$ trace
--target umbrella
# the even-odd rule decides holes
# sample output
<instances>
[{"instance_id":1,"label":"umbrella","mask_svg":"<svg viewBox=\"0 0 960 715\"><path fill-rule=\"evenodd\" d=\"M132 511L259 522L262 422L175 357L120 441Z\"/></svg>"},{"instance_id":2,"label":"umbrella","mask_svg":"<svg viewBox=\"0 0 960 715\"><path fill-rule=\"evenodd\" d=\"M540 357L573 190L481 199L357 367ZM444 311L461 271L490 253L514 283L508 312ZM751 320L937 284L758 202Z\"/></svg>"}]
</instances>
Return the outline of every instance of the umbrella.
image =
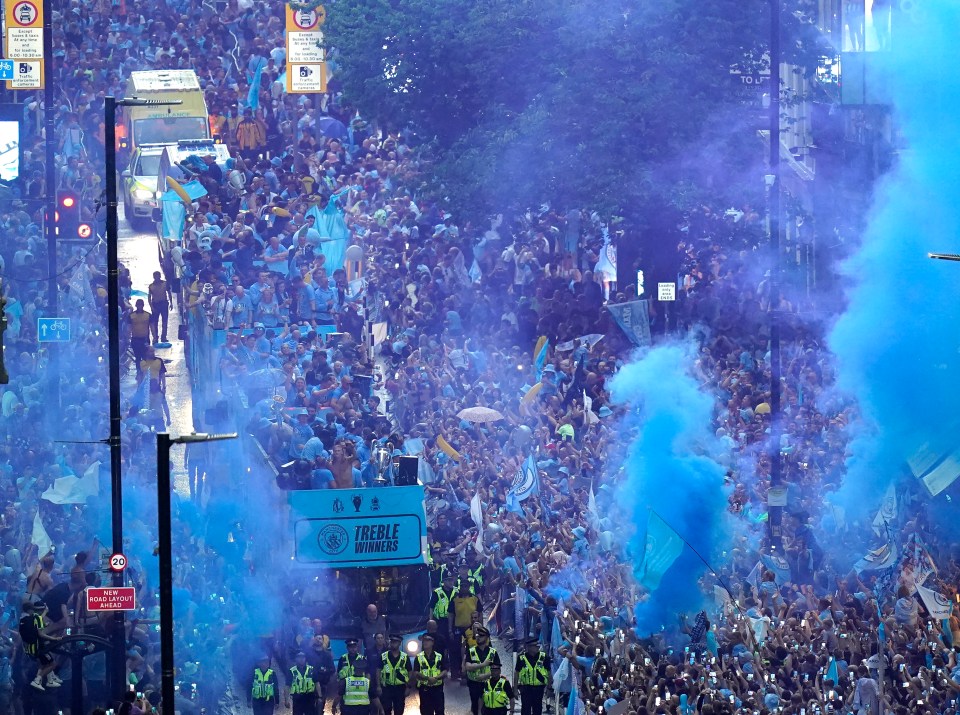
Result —
<instances>
[{"instance_id":1,"label":"umbrella","mask_svg":"<svg viewBox=\"0 0 960 715\"><path fill-rule=\"evenodd\" d=\"M456 416L462 420L478 423L494 422L505 418L500 412L490 408L479 406L462 409Z\"/></svg>"},{"instance_id":2,"label":"umbrella","mask_svg":"<svg viewBox=\"0 0 960 715\"><path fill-rule=\"evenodd\" d=\"M347 128L341 121L329 116L321 116L316 123L319 133L323 136L334 138L343 138L347 136Z\"/></svg>"}]
</instances>

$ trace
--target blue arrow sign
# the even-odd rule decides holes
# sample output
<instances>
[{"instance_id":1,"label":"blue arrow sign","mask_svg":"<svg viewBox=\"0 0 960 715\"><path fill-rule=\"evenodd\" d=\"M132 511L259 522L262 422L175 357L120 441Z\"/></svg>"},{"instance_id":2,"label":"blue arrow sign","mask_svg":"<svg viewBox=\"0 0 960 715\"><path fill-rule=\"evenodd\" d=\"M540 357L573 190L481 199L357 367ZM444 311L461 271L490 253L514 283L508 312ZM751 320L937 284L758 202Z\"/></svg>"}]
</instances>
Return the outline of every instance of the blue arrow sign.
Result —
<instances>
[{"instance_id":1,"label":"blue arrow sign","mask_svg":"<svg viewBox=\"0 0 960 715\"><path fill-rule=\"evenodd\" d=\"M12 80L14 77L14 62L10 60L0 60L0 80Z\"/></svg>"},{"instance_id":2,"label":"blue arrow sign","mask_svg":"<svg viewBox=\"0 0 960 715\"><path fill-rule=\"evenodd\" d=\"M39 342L69 342L71 338L70 318L55 317L57 318L38 318L38 334Z\"/></svg>"}]
</instances>

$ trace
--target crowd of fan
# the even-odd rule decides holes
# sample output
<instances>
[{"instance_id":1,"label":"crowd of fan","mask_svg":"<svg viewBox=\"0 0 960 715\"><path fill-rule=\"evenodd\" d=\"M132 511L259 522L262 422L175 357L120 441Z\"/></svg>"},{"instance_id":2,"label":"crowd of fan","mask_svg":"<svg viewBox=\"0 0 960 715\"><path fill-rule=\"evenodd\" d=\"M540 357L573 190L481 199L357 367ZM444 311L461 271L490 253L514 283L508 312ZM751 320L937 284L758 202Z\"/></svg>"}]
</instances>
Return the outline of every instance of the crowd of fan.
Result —
<instances>
[{"instance_id":1,"label":"crowd of fan","mask_svg":"<svg viewBox=\"0 0 960 715\"><path fill-rule=\"evenodd\" d=\"M757 274L753 238L760 219L752 212L696 212L685 228L679 325L695 328L702 385L717 396L715 430L730 448L729 505L742 534L719 573L734 597L651 635L632 631L633 609L645 596L633 581L622 527L613 521L626 441L606 387L632 349L604 306L604 288L593 276L604 228L596 216L543 209L507 215L483 227L461 221L420 189L431 165L414 136L360 123L335 93L320 103L283 94L275 81L283 65L281 19L268 3L228 4L223 12L185 0L160 7L128 0L119 14L111 3L74 3L55 26L54 68L59 80L59 180L80 190L90 206L101 196L102 96L120 89L131 68L193 67L201 77L215 121L237 157L191 219L178 265L184 309L200 309L227 337L216 358L223 392L247 399L249 424L276 463L297 462L285 486L303 489L371 485L370 445L376 440L420 457L427 487L433 564L466 579L482 562L485 615L506 642L537 635L553 653L557 689L565 698L574 686L588 709L648 713L880 713L880 690L893 713L953 713L960 675L952 645L960 642L960 620L934 621L912 591L921 548L899 560L894 575L853 572L850 555L870 531L825 508L823 493L842 479L846 424L856 416L852 405L829 397L833 370L816 327L797 318L807 306L780 299L785 318L782 460L788 489L785 541L788 572L755 566L767 552L765 541L770 399L766 322L770 280ZM69 365L60 354L59 409L51 409L48 371L57 356L37 344L36 319L44 302L46 256L33 204L6 204L2 220L7 303L6 366L11 378L0 399L4 615L0 616L0 710L32 706L41 691L28 687L36 664L23 656L16 628L23 593L45 599L53 623L105 630L107 624L82 610L82 587L99 579L95 538L109 521L101 448L50 440L90 441L106 435L102 272L93 253L61 257L60 310L75 320ZM182 708L213 707L231 687L230 645L236 635L260 635L263 616L240 596L253 565L270 563L269 548L243 527L209 529L208 516L243 488L225 479L209 487L210 501L179 501L177 599ZM152 451L147 447L152 415L133 410L124 424L130 554L152 554ZM145 609L128 628L128 673L140 691L154 691L159 670L150 565L134 558L130 569ZM901 512L913 515L895 526L895 541L921 544L941 570L927 582L953 598L957 572L948 546L936 538L918 495L901 495ZM335 264L310 208L325 205L336 192L351 242L363 249L363 284ZM28 142L23 199L43 195L40 101L24 104L35 140ZM60 478L88 474L101 486L101 498L56 504L40 497ZM541 494L508 509L507 489L526 456L536 448ZM290 604L269 603L279 611L277 640L294 641L303 614ZM481 425L457 418L461 408L489 406L505 418ZM105 663L93 655L84 676L93 697L104 687ZM482 502L484 554L478 555L469 504L476 493ZM246 112L247 85L262 60L259 110ZM387 324L372 357L363 340L367 320ZM550 339L546 364L535 365L534 346L541 335ZM346 128L324 137L317 119L326 114ZM844 548L833 554L817 535L817 525ZM703 578L704 597L713 601L716 576ZM588 509L590 484L595 487L599 519ZM609 296L614 303L632 298L627 291ZM453 623L457 636L472 624Z\"/></svg>"}]
</instances>

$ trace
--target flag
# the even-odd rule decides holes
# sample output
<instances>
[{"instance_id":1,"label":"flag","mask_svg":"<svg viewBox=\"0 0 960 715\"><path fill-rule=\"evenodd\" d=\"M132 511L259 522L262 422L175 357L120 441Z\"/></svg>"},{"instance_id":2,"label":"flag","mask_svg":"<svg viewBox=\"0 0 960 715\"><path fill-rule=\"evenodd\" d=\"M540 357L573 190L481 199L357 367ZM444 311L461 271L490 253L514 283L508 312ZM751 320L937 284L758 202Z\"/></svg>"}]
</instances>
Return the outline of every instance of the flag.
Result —
<instances>
[{"instance_id":1,"label":"flag","mask_svg":"<svg viewBox=\"0 0 960 715\"><path fill-rule=\"evenodd\" d=\"M480 283L483 275L478 263L476 259L474 259L470 268L468 272L468 276L474 284Z\"/></svg>"},{"instance_id":2,"label":"flag","mask_svg":"<svg viewBox=\"0 0 960 715\"><path fill-rule=\"evenodd\" d=\"M483 535L484 531L482 527L478 529L477 537L474 543L474 547L476 551L480 554L484 554Z\"/></svg>"},{"instance_id":3,"label":"flag","mask_svg":"<svg viewBox=\"0 0 960 715\"><path fill-rule=\"evenodd\" d=\"M251 81L248 92L247 103L248 107L254 111L256 111L259 107L259 98L261 83L262 72L265 62L259 63Z\"/></svg>"},{"instance_id":4,"label":"flag","mask_svg":"<svg viewBox=\"0 0 960 715\"><path fill-rule=\"evenodd\" d=\"M953 610L953 603L949 598L938 592L918 584L917 590L922 598L924 604L932 618L940 620L950 618Z\"/></svg>"},{"instance_id":5,"label":"flag","mask_svg":"<svg viewBox=\"0 0 960 715\"><path fill-rule=\"evenodd\" d=\"M34 518L31 542L38 547L38 558L42 559L51 550L53 543L48 534L43 524L38 510Z\"/></svg>"},{"instance_id":6,"label":"flag","mask_svg":"<svg viewBox=\"0 0 960 715\"><path fill-rule=\"evenodd\" d=\"M839 679L838 668L836 660L834 657L830 657L829 664L827 669L825 678L832 681L835 686L839 683Z\"/></svg>"},{"instance_id":7,"label":"flag","mask_svg":"<svg viewBox=\"0 0 960 715\"><path fill-rule=\"evenodd\" d=\"M514 604L515 608L515 625L514 639L523 641L527 635L525 625L525 613L527 601L527 592L523 587L517 586L515 594Z\"/></svg>"},{"instance_id":8,"label":"flag","mask_svg":"<svg viewBox=\"0 0 960 715\"><path fill-rule=\"evenodd\" d=\"M538 382L541 380L549 348L549 340L544 336L541 337L538 341L535 351L535 358L536 378Z\"/></svg>"},{"instance_id":9,"label":"flag","mask_svg":"<svg viewBox=\"0 0 960 715\"><path fill-rule=\"evenodd\" d=\"M512 482L507 496L509 501L511 493L517 501L522 501L531 495L539 493L538 474L536 464L533 453L531 453L517 471Z\"/></svg>"},{"instance_id":10,"label":"flag","mask_svg":"<svg viewBox=\"0 0 960 715\"><path fill-rule=\"evenodd\" d=\"M388 337L388 322L376 322L371 324L371 332L373 339L373 344L377 345L386 341Z\"/></svg>"},{"instance_id":11,"label":"flag","mask_svg":"<svg viewBox=\"0 0 960 715\"><path fill-rule=\"evenodd\" d=\"M480 498L479 493L475 493L470 504L470 514L473 521L477 527L481 529L483 528L482 509L482 504Z\"/></svg>"},{"instance_id":12,"label":"flag","mask_svg":"<svg viewBox=\"0 0 960 715\"><path fill-rule=\"evenodd\" d=\"M680 555L683 549L683 542L679 535L655 512L651 511L648 520L645 541L645 551L643 560L640 566L638 579L643 586L651 591L659 587L662 577Z\"/></svg>"},{"instance_id":13,"label":"flag","mask_svg":"<svg viewBox=\"0 0 960 715\"><path fill-rule=\"evenodd\" d=\"M579 675L578 671L574 671L573 674L570 694L567 708L566 715L585 715L586 711L582 700L580 696L580 692Z\"/></svg>"},{"instance_id":14,"label":"flag","mask_svg":"<svg viewBox=\"0 0 960 715\"><path fill-rule=\"evenodd\" d=\"M563 643L563 638L560 623L560 617L562 613L563 602L562 598L558 603L557 611L554 616L550 639L551 653L554 659L560 657L558 652Z\"/></svg>"},{"instance_id":15,"label":"flag","mask_svg":"<svg viewBox=\"0 0 960 715\"><path fill-rule=\"evenodd\" d=\"M874 519L872 525L874 531L878 537L885 538L889 527L896 521L898 514L898 504L895 487L892 483L888 488L882 500L881 506Z\"/></svg>"},{"instance_id":16,"label":"flag","mask_svg":"<svg viewBox=\"0 0 960 715\"><path fill-rule=\"evenodd\" d=\"M584 414L585 424L589 425L599 423L600 419L598 415L592 411L593 403L592 398L588 396L586 390L583 390Z\"/></svg>"},{"instance_id":17,"label":"flag","mask_svg":"<svg viewBox=\"0 0 960 715\"><path fill-rule=\"evenodd\" d=\"M648 304L648 300L638 300L633 302L606 305L618 325L635 346L643 346L651 344Z\"/></svg>"},{"instance_id":18,"label":"flag","mask_svg":"<svg viewBox=\"0 0 960 715\"><path fill-rule=\"evenodd\" d=\"M870 551L853 566L858 574L863 571L888 569L896 565L898 557L897 550L890 542Z\"/></svg>"},{"instance_id":19,"label":"flag","mask_svg":"<svg viewBox=\"0 0 960 715\"><path fill-rule=\"evenodd\" d=\"M588 505L587 510L588 514L588 523L593 530L599 532L600 530L600 520L595 495L592 484L591 485L588 497Z\"/></svg>"},{"instance_id":20,"label":"flag","mask_svg":"<svg viewBox=\"0 0 960 715\"><path fill-rule=\"evenodd\" d=\"M773 572L777 586L781 586L791 581L791 572L789 564L783 557L773 554L761 556L761 563L768 569Z\"/></svg>"},{"instance_id":21,"label":"flag","mask_svg":"<svg viewBox=\"0 0 960 715\"><path fill-rule=\"evenodd\" d=\"M100 462L96 461L90 465L81 479L74 476L63 477L55 480L54 484L41 495L43 499L55 504L84 504L89 497L96 497L99 493L99 476Z\"/></svg>"},{"instance_id":22,"label":"flag","mask_svg":"<svg viewBox=\"0 0 960 715\"><path fill-rule=\"evenodd\" d=\"M759 591L760 582L762 571L762 565L759 560L746 578L747 582L756 590Z\"/></svg>"},{"instance_id":23,"label":"flag","mask_svg":"<svg viewBox=\"0 0 960 715\"><path fill-rule=\"evenodd\" d=\"M520 514L524 519L526 515L522 506L512 490L507 492L505 503L505 508L510 512Z\"/></svg>"}]
</instances>

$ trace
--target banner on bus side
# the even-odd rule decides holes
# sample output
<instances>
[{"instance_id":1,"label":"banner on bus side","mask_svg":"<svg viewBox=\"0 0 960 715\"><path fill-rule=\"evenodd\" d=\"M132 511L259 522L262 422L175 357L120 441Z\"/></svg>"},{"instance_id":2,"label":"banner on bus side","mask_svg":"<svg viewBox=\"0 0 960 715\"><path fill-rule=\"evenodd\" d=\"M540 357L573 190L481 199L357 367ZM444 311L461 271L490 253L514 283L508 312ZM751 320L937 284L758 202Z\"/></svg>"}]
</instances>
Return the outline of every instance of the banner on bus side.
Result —
<instances>
[{"instance_id":1,"label":"banner on bus side","mask_svg":"<svg viewBox=\"0 0 960 715\"><path fill-rule=\"evenodd\" d=\"M420 486L389 486L380 488L312 490L291 491L289 495L294 541L294 560L304 564L316 564L334 568L342 568L387 565L395 566L425 563L426 520L424 505L424 488Z\"/></svg>"}]
</instances>

